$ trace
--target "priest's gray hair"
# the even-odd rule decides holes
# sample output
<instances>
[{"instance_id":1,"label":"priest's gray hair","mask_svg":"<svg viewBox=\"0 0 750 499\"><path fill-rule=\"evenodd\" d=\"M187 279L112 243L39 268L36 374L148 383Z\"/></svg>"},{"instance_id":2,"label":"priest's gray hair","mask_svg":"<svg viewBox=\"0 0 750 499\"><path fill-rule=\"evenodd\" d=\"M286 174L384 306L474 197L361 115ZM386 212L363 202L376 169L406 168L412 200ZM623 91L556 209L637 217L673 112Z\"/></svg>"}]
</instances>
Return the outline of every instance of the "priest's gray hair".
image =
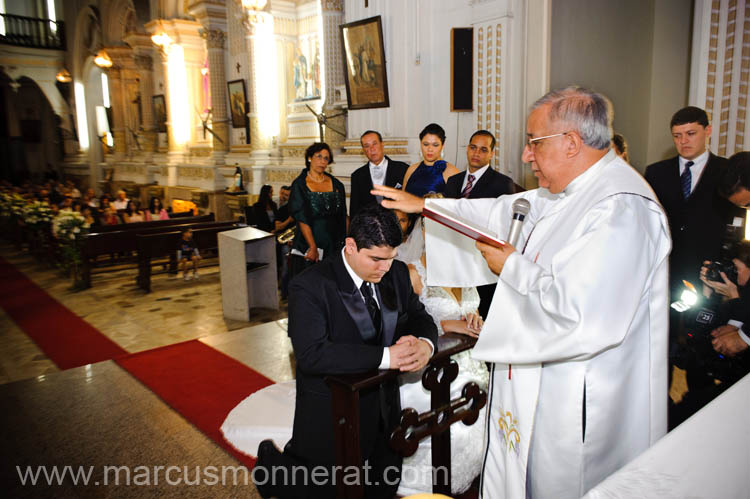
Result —
<instances>
[{"instance_id":1,"label":"priest's gray hair","mask_svg":"<svg viewBox=\"0 0 750 499\"><path fill-rule=\"evenodd\" d=\"M605 95L580 87L573 86L562 89L550 91L533 104L532 111L543 106L549 105L549 121L566 125L568 131L576 131L581 136L583 143L592 148L600 150L609 148L613 134L612 124L613 116L613 107L609 99Z\"/></svg>"}]
</instances>

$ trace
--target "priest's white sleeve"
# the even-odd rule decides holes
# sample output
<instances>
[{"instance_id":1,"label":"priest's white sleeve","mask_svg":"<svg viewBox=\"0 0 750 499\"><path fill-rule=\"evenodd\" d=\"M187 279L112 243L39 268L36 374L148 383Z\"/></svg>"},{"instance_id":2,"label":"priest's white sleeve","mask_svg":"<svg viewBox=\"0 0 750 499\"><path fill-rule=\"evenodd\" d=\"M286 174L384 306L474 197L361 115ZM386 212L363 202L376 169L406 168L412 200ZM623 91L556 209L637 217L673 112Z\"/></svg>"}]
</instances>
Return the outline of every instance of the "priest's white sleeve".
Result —
<instances>
[{"instance_id":1,"label":"priest's white sleeve","mask_svg":"<svg viewBox=\"0 0 750 499\"><path fill-rule=\"evenodd\" d=\"M666 280L666 255L669 249L656 204L634 195L614 195L599 203L587 213L563 247L553 248L542 246L524 254L516 252L509 257L500 275L489 316L473 353L475 358L495 362L517 364L560 361L589 358L622 342L636 316L648 302L655 270ZM537 251L552 252L551 263L543 266L534 262Z\"/></svg>"},{"instance_id":2,"label":"priest's white sleeve","mask_svg":"<svg viewBox=\"0 0 750 499\"><path fill-rule=\"evenodd\" d=\"M497 283L498 277L489 268L486 262L477 249L474 240L451 229L429 219L425 219L425 238L427 279L427 285L432 286L457 287L470 287ZM506 198L515 198L515 196L501 196L500 198L464 199L426 199L426 206L436 204L455 213L464 218L493 231L499 238L504 239L507 233L512 213L508 211L511 203ZM504 218L505 226L499 221Z\"/></svg>"}]
</instances>

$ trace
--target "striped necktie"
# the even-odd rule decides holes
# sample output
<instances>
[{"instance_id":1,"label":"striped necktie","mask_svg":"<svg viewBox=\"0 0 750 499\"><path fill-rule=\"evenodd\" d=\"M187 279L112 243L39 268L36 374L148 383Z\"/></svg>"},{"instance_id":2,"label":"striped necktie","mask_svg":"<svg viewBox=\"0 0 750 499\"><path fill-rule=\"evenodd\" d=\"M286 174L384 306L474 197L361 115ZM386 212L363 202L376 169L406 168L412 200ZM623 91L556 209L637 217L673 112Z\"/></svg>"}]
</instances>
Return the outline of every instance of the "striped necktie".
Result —
<instances>
[{"instance_id":1,"label":"striped necktie","mask_svg":"<svg viewBox=\"0 0 750 499\"><path fill-rule=\"evenodd\" d=\"M685 163L685 168L683 172L680 177L681 186L684 200L687 200L691 193L692 181L692 175L690 169L694 164L694 161L689 161Z\"/></svg>"},{"instance_id":2,"label":"striped necktie","mask_svg":"<svg viewBox=\"0 0 750 499\"><path fill-rule=\"evenodd\" d=\"M473 183L475 179L475 176L471 174L468 175L467 183L461 194L461 197L466 198L468 197L473 187Z\"/></svg>"}]
</instances>

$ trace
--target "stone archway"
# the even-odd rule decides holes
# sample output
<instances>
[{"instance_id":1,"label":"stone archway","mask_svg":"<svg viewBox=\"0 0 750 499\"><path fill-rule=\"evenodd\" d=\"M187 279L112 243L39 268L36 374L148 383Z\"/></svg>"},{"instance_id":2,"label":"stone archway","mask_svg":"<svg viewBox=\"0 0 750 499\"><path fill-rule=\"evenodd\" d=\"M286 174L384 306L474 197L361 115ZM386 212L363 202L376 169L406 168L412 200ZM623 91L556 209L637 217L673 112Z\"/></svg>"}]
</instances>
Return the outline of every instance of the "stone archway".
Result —
<instances>
[{"instance_id":1,"label":"stone archway","mask_svg":"<svg viewBox=\"0 0 750 499\"><path fill-rule=\"evenodd\" d=\"M2 156L3 163L2 178L16 182L27 180L41 181L48 169L56 170L63 157L63 135L61 127L61 119L56 113L42 88L31 78L23 76L13 79L3 72L0 77L0 92L4 121L2 128Z\"/></svg>"}]
</instances>

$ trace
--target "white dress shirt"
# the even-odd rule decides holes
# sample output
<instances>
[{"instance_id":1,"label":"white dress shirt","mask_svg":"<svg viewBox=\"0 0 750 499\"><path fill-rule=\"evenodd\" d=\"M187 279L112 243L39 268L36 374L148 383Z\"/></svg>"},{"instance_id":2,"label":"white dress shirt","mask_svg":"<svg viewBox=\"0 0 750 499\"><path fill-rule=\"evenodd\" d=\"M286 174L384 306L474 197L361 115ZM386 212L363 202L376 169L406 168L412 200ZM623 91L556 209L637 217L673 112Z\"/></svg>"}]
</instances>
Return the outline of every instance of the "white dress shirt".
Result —
<instances>
[{"instance_id":1,"label":"white dress shirt","mask_svg":"<svg viewBox=\"0 0 750 499\"><path fill-rule=\"evenodd\" d=\"M376 165L370 161L368 164L371 178L374 185L385 185L385 181L388 163L388 159L384 156L380 163Z\"/></svg>"}]
</instances>

